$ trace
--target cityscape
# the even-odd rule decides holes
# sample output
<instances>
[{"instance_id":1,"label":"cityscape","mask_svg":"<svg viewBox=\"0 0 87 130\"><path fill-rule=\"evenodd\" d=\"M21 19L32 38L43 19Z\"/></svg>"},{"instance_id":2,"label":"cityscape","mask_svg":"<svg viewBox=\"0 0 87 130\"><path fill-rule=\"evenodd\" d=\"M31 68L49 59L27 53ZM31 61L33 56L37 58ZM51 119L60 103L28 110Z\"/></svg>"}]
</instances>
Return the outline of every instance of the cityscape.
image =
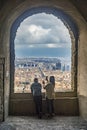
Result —
<instances>
[{"instance_id":1,"label":"cityscape","mask_svg":"<svg viewBox=\"0 0 87 130\"><path fill-rule=\"evenodd\" d=\"M14 93L31 93L30 87L33 82L34 78L37 77L39 82L42 84L42 92L46 91L43 88L43 80L45 83L45 85L47 81L46 80L46 76L49 80L49 77L53 75L55 78L55 92L59 92L70 91L71 89L71 68L70 64L69 64L66 62L64 62L60 59L56 57L31 57L27 58L15 58L15 65L14 82Z\"/></svg>"}]
</instances>

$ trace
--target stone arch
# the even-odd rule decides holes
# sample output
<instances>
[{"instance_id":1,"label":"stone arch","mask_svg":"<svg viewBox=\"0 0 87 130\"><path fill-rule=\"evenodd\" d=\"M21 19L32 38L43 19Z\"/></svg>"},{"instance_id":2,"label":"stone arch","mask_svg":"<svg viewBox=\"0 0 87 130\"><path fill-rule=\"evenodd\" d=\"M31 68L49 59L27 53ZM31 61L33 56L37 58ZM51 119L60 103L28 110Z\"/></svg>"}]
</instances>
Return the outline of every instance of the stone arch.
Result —
<instances>
[{"instance_id":1,"label":"stone arch","mask_svg":"<svg viewBox=\"0 0 87 130\"><path fill-rule=\"evenodd\" d=\"M61 19L61 20L68 29L71 37L72 45L72 83L71 81L72 87L75 91L76 93L77 89L77 84L76 86L77 82L77 63L78 59L77 61L78 45L78 39L79 33L78 28L75 22L71 16L67 14L62 10L57 8L45 6L41 6L39 7L34 7L25 11L13 22L10 32L10 59L11 65L10 63L11 71L11 81L14 81L14 74L13 76L14 70L14 57L15 59L14 50L14 41L16 34L17 29L20 25L21 22L26 18L33 15L33 14L42 13L52 14L58 18ZM14 84L15 83L11 82L11 86L14 86ZM12 88L11 90L13 91Z\"/></svg>"},{"instance_id":2,"label":"stone arch","mask_svg":"<svg viewBox=\"0 0 87 130\"><path fill-rule=\"evenodd\" d=\"M19 16L16 19L12 24L10 31L10 85L12 88L11 87L10 100L10 107L9 111L11 115L17 114L20 115L27 114L28 116L30 112L31 115L34 110L33 104L31 96L31 94L15 94L13 93L14 79L14 57L15 59L14 50L14 41L16 34L17 29L22 21L26 18L34 14L40 13L44 12L48 14L52 14L62 20L62 21L68 29L71 37L72 43L72 83L73 91L64 93L58 93L58 96L62 98L58 99L58 97L55 101L55 106L62 105L60 106L64 105L65 109L58 110L57 107L56 108L56 113L59 114L57 113L68 115L77 115L78 113L78 107L77 90L77 65L78 59L77 61L78 55L78 37L79 35L78 28L75 22L71 16L66 13L62 10L57 8L46 6L41 6L37 7L34 7L30 9L26 10ZM65 106L66 103L70 102L70 106L69 110L71 111L66 111L67 108ZM65 96L66 97L73 97L73 99L70 98L66 100ZM26 109L26 103L28 100L28 104L32 104L30 105L28 105ZM43 101L44 106L45 105L45 101ZM72 108L71 107L74 102L74 104ZM59 104L59 99L61 103ZM32 106L32 108L28 107L31 106ZM63 98L63 102L61 102L62 100ZM23 107L25 104L25 108ZM26 110L27 108L28 110L28 111ZM19 104L20 102L20 106ZM19 105L19 109L18 107ZM73 108L74 106L74 110ZM21 108L21 112L20 110Z\"/></svg>"},{"instance_id":3,"label":"stone arch","mask_svg":"<svg viewBox=\"0 0 87 130\"><path fill-rule=\"evenodd\" d=\"M63 22L69 30L70 35L72 40L72 43L74 47L72 60L74 61L72 66L76 66L77 67L73 67L73 78L75 82L71 82L73 83L71 84L76 86L75 89L76 89L74 93L73 92L62 94L63 93L59 93L60 98L61 97L67 97L67 98L68 102L64 99L62 98L57 100L61 104L56 104L56 106L62 106L60 105L64 104L65 109L69 109L71 111L66 111L62 109L60 110L60 114L73 115L74 113L74 115L78 114L78 106L77 89L77 76L78 52L78 39L79 33L77 25L78 23L79 29L82 29L81 23L83 21L80 20L81 16L75 8L74 9L72 4L70 4L70 7L65 7L66 3L63 5L63 3L58 1L58 2L54 0L54 2L50 4L49 3L49 2L43 1L43 3L42 4L40 0L38 0L37 4L35 1L31 2L27 0L24 3L23 1L21 2L19 1L17 6L17 2L16 4L11 6L12 2L9 7L9 2L6 6L7 12L3 15L4 17L2 19L3 25L1 28L4 35L3 36L0 40L2 44L1 45L3 49L2 52L5 58L5 64L6 76L4 76L5 78L5 100L4 104L5 108L5 117L8 116L8 113L13 114L17 112L20 115L24 112L19 110L22 109L22 106L20 106L24 104L19 104L16 99L17 99L21 102L22 102L23 99L21 95L16 95L18 96L13 95L9 95L10 91L10 86L12 86L12 84L11 82L13 77L10 76L12 76L12 72L11 67L13 63L13 61L10 61L11 57L10 56L11 53L14 61L14 54L12 54L14 50L13 43L12 39L14 39L16 31L21 22L25 16L27 16L28 11L30 12L31 10L31 15L35 13L41 12L45 11L47 13L51 13L56 16L58 15L59 17ZM28 99L29 94L28 96L26 93L26 97L24 94L25 99ZM19 105L21 108L19 109L18 110L16 104ZM66 102L67 104L69 101L69 106L67 105L66 107ZM68 97L73 97L73 99L69 98ZM16 24L18 26L13 26ZM57 109L55 110L59 113ZM38 11L36 11L37 9L38 7ZM63 101L62 104L61 103L61 101ZM26 111L26 109L25 108L25 113ZM35 12L32 11L35 10ZM12 11L11 12L11 13L8 12ZM19 21L19 22L17 21L18 19ZM13 35L10 34L13 33ZM26 114L30 114L28 113L26 113ZM10 101L11 103L8 102ZM10 110L9 108L10 105ZM76 16L75 14L76 12ZM12 49L11 47L12 45ZM74 106L74 108L72 107ZM28 107L27 109L29 109ZM4 13L4 10L3 11ZM51 11L53 12L50 12ZM29 103L29 100L28 101ZM73 106L72 105L73 103ZM26 105L25 107L26 108ZM67 108L68 107L70 108ZM33 108L32 109L33 111Z\"/></svg>"}]
</instances>

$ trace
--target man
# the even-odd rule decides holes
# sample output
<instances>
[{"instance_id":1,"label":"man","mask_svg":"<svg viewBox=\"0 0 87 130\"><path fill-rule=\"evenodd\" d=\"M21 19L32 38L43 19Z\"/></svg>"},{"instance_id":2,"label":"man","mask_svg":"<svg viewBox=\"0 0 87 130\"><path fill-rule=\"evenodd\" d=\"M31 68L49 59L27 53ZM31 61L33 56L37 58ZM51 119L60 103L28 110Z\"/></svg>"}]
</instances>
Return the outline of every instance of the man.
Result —
<instances>
[{"instance_id":1,"label":"man","mask_svg":"<svg viewBox=\"0 0 87 130\"><path fill-rule=\"evenodd\" d=\"M39 116L37 117L41 119L42 117L42 86L39 82L38 84L38 78L35 78L34 81L35 82L31 84L31 90L35 104L36 112L36 114Z\"/></svg>"}]
</instances>

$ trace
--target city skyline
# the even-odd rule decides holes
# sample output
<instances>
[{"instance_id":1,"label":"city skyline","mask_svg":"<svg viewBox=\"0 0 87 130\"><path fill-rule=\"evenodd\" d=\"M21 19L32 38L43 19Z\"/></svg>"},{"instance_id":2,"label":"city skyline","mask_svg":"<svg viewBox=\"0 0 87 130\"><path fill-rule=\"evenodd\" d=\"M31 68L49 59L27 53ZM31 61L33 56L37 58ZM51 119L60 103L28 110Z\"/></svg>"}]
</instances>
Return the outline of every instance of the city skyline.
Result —
<instances>
[{"instance_id":1,"label":"city skyline","mask_svg":"<svg viewBox=\"0 0 87 130\"><path fill-rule=\"evenodd\" d=\"M22 58L18 57L15 57L15 62L16 64L17 60L22 60L25 64L26 58L28 62L29 58L32 62L34 58L35 59L40 59L38 60L42 59L40 60L44 59L47 60L45 59L51 60L51 63L54 59L55 60L57 64L57 62L61 62L61 64L65 65L63 64L68 65L69 65L71 69L71 59L66 59L62 57L44 57L40 56L38 57L34 56L30 56L28 57L20 57Z\"/></svg>"},{"instance_id":2,"label":"city skyline","mask_svg":"<svg viewBox=\"0 0 87 130\"><path fill-rule=\"evenodd\" d=\"M66 65L61 63L61 60L57 58L38 58L32 57L34 58L25 58L19 59L21 58L17 59L16 57L15 61L15 65L14 82L14 92L16 93L20 92L18 93L24 93L31 92L30 90L30 86L33 82L34 78L36 77L38 78L40 83L42 84L43 80L46 84L46 77L50 78L50 75L53 75L55 78L55 91L70 91L71 89L71 70L69 65L67 63ZM44 88L42 91L44 92Z\"/></svg>"}]
</instances>

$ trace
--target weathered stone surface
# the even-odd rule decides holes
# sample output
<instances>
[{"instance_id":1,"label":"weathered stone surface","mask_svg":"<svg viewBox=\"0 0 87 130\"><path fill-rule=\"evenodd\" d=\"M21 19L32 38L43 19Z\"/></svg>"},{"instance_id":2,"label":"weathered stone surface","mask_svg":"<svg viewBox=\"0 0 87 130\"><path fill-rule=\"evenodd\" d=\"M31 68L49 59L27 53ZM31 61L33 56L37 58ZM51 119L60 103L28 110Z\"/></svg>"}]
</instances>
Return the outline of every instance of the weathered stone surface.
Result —
<instances>
[{"instance_id":1,"label":"weathered stone surface","mask_svg":"<svg viewBox=\"0 0 87 130\"><path fill-rule=\"evenodd\" d=\"M3 63L4 59L2 58L0 58L0 121L3 121L3 112L4 100L4 96L3 98L4 94L3 95L4 88L4 79L3 81L4 70L3 65L4 61Z\"/></svg>"},{"instance_id":2,"label":"weathered stone surface","mask_svg":"<svg viewBox=\"0 0 87 130\"><path fill-rule=\"evenodd\" d=\"M38 130L87 130L87 121L86 121L79 117L54 117L50 119L48 119L44 116L42 119L38 119L35 117L10 117L1 125L0 130L35 130L33 129Z\"/></svg>"},{"instance_id":3,"label":"weathered stone surface","mask_svg":"<svg viewBox=\"0 0 87 130\"><path fill-rule=\"evenodd\" d=\"M1 125L0 130L16 130L16 128L8 124L3 124L5 125Z\"/></svg>"}]
</instances>

